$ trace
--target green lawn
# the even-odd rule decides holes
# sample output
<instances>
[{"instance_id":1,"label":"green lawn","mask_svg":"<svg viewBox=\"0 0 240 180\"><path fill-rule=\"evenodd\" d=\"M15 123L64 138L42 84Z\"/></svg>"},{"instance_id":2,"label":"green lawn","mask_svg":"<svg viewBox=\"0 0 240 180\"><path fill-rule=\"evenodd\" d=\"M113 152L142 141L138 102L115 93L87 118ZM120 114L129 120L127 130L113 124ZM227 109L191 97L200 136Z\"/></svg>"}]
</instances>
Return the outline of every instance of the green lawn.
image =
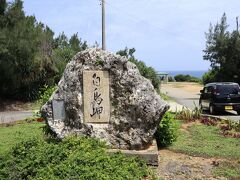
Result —
<instances>
[{"instance_id":1,"label":"green lawn","mask_svg":"<svg viewBox=\"0 0 240 180\"><path fill-rule=\"evenodd\" d=\"M194 156L207 157L213 157L223 159L223 161L219 165L214 167L212 172L215 176L220 177L218 176L229 178L240 178L240 139L234 138L225 137L220 135L220 131L218 127L195 124L195 125L188 127L187 131L180 131L177 141L173 143L174 144L168 148L171 150L187 154Z\"/></svg>"},{"instance_id":2,"label":"green lawn","mask_svg":"<svg viewBox=\"0 0 240 180\"><path fill-rule=\"evenodd\" d=\"M177 140L169 149L180 152L186 153L191 155L195 155L205 157L215 157L233 159L239 159L240 161L240 139L234 138L230 138L224 137L220 134L220 130L216 127L212 126L200 125L193 125L188 128L187 131L181 131Z\"/></svg>"},{"instance_id":3,"label":"green lawn","mask_svg":"<svg viewBox=\"0 0 240 180\"><path fill-rule=\"evenodd\" d=\"M0 155L8 151L12 146L21 141L26 139L30 139L32 137L43 138L42 133L43 135L42 128L44 125L43 123L39 123L35 122L37 123L27 123L19 124L7 127L0 127Z\"/></svg>"}]
</instances>

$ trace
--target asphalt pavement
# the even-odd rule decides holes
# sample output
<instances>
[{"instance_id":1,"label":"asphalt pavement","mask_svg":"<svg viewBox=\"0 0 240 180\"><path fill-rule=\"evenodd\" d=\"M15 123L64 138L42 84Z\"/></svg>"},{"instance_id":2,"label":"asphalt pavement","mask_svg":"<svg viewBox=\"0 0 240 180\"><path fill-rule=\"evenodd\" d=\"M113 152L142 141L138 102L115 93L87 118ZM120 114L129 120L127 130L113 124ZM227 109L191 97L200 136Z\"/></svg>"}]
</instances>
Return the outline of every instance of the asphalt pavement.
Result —
<instances>
[{"instance_id":1,"label":"asphalt pavement","mask_svg":"<svg viewBox=\"0 0 240 180\"><path fill-rule=\"evenodd\" d=\"M33 116L33 112L31 111L7 111L5 112L0 112L0 124L10 123L13 122L26 119L26 118L31 117Z\"/></svg>"},{"instance_id":2,"label":"asphalt pavement","mask_svg":"<svg viewBox=\"0 0 240 180\"><path fill-rule=\"evenodd\" d=\"M179 87L170 86L165 84L162 84L161 88L161 92L166 94L172 99L181 105L182 105L192 110L196 107L200 108L199 107L199 102L200 92L198 91L187 91L186 89ZM228 111L217 115L219 118L232 120L232 121L236 122L240 122L240 118L235 111ZM207 114L209 113L207 112L203 112Z\"/></svg>"}]
</instances>

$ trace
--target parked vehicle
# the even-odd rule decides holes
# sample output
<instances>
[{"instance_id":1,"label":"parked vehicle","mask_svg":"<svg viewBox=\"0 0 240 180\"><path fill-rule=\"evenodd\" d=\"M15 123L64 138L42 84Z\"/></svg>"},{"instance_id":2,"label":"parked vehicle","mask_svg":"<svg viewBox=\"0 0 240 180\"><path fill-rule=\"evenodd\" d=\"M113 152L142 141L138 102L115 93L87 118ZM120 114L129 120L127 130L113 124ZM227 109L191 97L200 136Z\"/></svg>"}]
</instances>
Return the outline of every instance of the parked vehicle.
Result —
<instances>
[{"instance_id":1,"label":"parked vehicle","mask_svg":"<svg viewBox=\"0 0 240 180\"><path fill-rule=\"evenodd\" d=\"M199 101L200 108L204 110L209 110L210 114L214 114L221 111L232 110L236 111L239 116L240 114L240 89L238 84L237 83L227 82L218 82L216 83L210 83L205 85L203 89L199 92L201 93Z\"/></svg>"}]
</instances>

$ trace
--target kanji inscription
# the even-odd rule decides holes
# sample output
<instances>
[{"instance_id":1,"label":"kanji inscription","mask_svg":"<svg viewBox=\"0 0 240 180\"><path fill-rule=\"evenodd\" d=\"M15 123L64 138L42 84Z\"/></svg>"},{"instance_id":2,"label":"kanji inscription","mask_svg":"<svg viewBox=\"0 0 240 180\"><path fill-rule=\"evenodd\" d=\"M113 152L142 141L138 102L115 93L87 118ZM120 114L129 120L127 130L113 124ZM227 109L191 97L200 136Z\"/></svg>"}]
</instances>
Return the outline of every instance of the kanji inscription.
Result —
<instances>
[{"instance_id":1,"label":"kanji inscription","mask_svg":"<svg viewBox=\"0 0 240 180\"><path fill-rule=\"evenodd\" d=\"M109 122L110 114L110 108L109 87L109 72L107 71L85 71L84 70L83 75L84 105L84 119L86 123L107 123Z\"/></svg>"}]
</instances>

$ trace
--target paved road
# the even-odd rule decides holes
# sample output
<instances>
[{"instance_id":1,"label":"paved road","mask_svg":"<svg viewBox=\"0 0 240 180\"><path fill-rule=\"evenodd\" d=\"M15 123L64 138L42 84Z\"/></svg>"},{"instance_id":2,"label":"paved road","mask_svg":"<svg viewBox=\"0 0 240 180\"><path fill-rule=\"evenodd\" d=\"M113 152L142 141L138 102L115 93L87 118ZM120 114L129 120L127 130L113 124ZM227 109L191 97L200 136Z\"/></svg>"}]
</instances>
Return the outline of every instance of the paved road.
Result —
<instances>
[{"instance_id":1,"label":"paved road","mask_svg":"<svg viewBox=\"0 0 240 180\"><path fill-rule=\"evenodd\" d=\"M33 114L33 112L31 111L8 111L6 112L0 112L0 124L14 122L19 120L23 120L27 118L32 116Z\"/></svg>"},{"instance_id":2,"label":"paved road","mask_svg":"<svg viewBox=\"0 0 240 180\"><path fill-rule=\"evenodd\" d=\"M200 94L199 92L187 91L184 89L166 85L163 84L161 88L161 91L166 94L178 103L192 110L197 106L198 108ZM222 113L221 115L217 115L222 118L228 119L236 122L240 122L240 118L235 111L230 111Z\"/></svg>"},{"instance_id":3,"label":"paved road","mask_svg":"<svg viewBox=\"0 0 240 180\"><path fill-rule=\"evenodd\" d=\"M167 94L167 95L178 103L182 105L187 107L192 110L197 106L198 108L199 94L197 93L189 92L185 90L180 88L176 88L169 86L164 86L164 84L161 88L161 90L162 92Z\"/></svg>"}]
</instances>

